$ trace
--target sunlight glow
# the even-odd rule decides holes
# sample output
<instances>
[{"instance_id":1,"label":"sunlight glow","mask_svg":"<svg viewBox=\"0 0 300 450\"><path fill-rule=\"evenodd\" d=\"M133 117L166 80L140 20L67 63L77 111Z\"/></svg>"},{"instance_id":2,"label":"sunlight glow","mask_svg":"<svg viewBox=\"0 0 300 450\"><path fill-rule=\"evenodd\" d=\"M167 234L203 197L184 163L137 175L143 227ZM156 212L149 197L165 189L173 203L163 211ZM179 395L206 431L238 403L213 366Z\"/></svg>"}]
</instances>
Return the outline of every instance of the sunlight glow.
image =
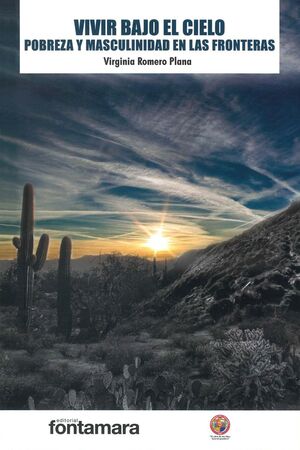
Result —
<instances>
[{"instance_id":1,"label":"sunlight glow","mask_svg":"<svg viewBox=\"0 0 300 450\"><path fill-rule=\"evenodd\" d=\"M159 229L156 233L151 235L148 240L146 244L146 246L153 250L155 252L161 251L165 251L169 249L169 242L168 238L164 237L163 234L162 229Z\"/></svg>"}]
</instances>

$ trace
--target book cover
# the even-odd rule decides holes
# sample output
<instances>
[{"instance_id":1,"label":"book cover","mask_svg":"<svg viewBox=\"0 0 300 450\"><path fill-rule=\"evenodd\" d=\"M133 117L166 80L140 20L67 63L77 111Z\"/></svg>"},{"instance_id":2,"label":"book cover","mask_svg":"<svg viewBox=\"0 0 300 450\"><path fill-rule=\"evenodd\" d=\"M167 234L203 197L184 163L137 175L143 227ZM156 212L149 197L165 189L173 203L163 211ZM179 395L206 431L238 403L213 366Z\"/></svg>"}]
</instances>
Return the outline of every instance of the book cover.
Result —
<instances>
[{"instance_id":1,"label":"book cover","mask_svg":"<svg viewBox=\"0 0 300 450\"><path fill-rule=\"evenodd\" d=\"M299 450L300 329L299 70L299 7L295 1L240 2L233 0L172 3L168 1L140 4L135 0L120 1L14 0L1 2L0 133L0 441L3 447L18 450L26 439L28 448L102 448L149 449L163 445L208 449L224 445L231 449L267 450L286 447Z\"/></svg>"}]
</instances>

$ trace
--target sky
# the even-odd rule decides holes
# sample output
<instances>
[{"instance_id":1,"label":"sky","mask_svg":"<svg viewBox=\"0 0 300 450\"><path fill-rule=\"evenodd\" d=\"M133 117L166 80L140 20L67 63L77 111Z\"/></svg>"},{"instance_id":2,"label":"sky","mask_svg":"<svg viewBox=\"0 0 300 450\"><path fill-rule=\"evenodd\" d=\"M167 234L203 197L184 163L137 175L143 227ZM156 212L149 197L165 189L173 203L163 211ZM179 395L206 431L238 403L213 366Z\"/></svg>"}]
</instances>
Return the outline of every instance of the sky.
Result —
<instances>
[{"instance_id":1,"label":"sky","mask_svg":"<svg viewBox=\"0 0 300 450\"><path fill-rule=\"evenodd\" d=\"M73 239L73 257L117 251L134 254L150 254L144 243L163 223L163 234L168 238L170 255L178 255L189 249L203 247L228 238L243 231L276 211L284 208L299 195L300 185L300 57L300 9L296 1L281 1L281 75L18 75L18 13L16 1L1 1L0 35L0 259L15 258L15 251L10 239L19 233L21 199L23 185L30 181L35 187L35 237L45 232L51 237L50 258L56 258L61 238L66 234Z\"/></svg>"}]
</instances>

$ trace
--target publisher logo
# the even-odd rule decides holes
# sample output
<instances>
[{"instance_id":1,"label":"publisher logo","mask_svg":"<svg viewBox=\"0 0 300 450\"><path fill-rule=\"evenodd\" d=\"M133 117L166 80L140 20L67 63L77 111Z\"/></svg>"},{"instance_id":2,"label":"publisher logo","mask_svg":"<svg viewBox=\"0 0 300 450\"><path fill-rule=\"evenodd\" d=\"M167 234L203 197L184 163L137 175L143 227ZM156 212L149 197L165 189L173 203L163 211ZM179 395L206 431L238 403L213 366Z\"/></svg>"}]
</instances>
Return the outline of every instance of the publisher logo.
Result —
<instances>
[{"instance_id":1,"label":"publisher logo","mask_svg":"<svg viewBox=\"0 0 300 450\"><path fill-rule=\"evenodd\" d=\"M76 434L85 435L102 435L106 434L110 435L129 434L140 434L139 426L138 424L118 423L110 424L112 423L85 423L78 419L66 418L62 418L60 419L54 419L50 421L49 426L51 435L56 434L60 435L64 434L71 435L78 435Z\"/></svg>"},{"instance_id":2,"label":"publisher logo","mask_svg":"<svg viewBox=\"0 0 300 450\"><path fill-rule=\"evenodd\" d=\"M211 431L216 435L221 436L225 435L229 430L230 428L230 421L226 416L222 415L216 415L211 419L210 424Z\"/></svg>"}]
</instances>

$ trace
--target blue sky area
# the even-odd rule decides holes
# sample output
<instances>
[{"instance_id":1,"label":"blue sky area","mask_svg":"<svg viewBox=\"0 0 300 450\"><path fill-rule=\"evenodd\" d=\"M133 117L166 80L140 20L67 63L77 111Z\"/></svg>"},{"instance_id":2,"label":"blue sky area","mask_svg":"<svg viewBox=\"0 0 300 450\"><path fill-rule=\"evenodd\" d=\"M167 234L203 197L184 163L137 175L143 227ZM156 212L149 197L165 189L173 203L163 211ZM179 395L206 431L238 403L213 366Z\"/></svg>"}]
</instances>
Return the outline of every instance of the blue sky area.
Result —
<instances>
[{"instance_id":1,"label":"blue sky area","mask_svg":"<svg viewBox=\"0 0 300 450\"><path fill-rule=\"evenodd\" d=\"M56 250L55 241L68 233L77 243L77 254L114 250L138 252L138 248L163 220L173 253L177 254L189 248L200 247L236 234L277 210L285 207L298 196L300 188L300 144L299 135L300 113L300 27L299 7L296 2L282 1L281 25L281 75L179 75L175 76L157 75L18 75L18 13L15 1L9 1L0 16L0 193L0 258L13 257L14 251L10 244L11 236L18 234L22 186L28 181L34 184L36 195L36 235L49 231L53 240L52 257Z\"/></svg>"}]
</instances>

